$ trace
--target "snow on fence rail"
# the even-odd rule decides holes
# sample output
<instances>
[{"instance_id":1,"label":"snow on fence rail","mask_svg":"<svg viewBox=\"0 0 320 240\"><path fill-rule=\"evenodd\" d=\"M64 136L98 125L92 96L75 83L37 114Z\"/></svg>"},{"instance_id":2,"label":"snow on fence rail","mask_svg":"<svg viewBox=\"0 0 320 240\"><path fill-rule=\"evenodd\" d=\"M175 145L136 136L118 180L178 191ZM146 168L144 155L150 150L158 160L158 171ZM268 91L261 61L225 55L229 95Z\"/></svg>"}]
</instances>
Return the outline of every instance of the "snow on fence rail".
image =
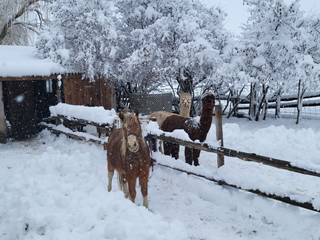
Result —
<instances>
[{"instance_id":1,"label":"snow on fence rail","mask_svg":"<svg viewBox=\"0 0 320 240\"><path fill-rule=\"evenodd\" d=\"M102 107L92 107L76 105L71 105L63 103L60 103L56 105L49 108L51 115L51 117L54 117L63 116L69 120L76 119L78 120L81 119L85 122L89 123L93 123L96 125L102 125L100 126L107 125L112 125L117 116L116 112L114 109L110 110L106 110Z\"/></svg>"},{"instance_id":2,"label":"snow on fence rail","mask_svg":"<svg viewBox=\"0 0 320 240\"><path fill-rule=\"evenodd\" d=\"M274 167L316 177L320 177L320 169L319 171L301 168L298 166L294 166L289 162L278 159L258 155L254 153L248 153L213 145L191 141L187 135L180 132L177 135L177 130L172 133L166 133L158 129L151 125L148 125L144 131L147 132L153 138L178 144L187 147L231 157L235 157L242 160L255 162ZM95 107L74 106L65 104L58 104L58 105L50 108L52 115L52 120L61 117L80 124L90 124L95 126L99 125L112 126L117 117L115 111L102 110ZM170 168L210 180L216 182L220 185L224 185L253 193L290 204L314 211L320 212L320 206L313 203L314 199L310 198L306 201L294 199L287 195L279 196L275 194L266 193L257 189L250 189L231 184L228 183L220 179L216 179L211 176L210 177L197 173L193 169L190 171L173 166L165 165L167 164L158 163L159 165ZM106 146L108 140L103 140L86 133L74 132L61 125L57 126L43 123L43 125L56 134L65 134L70 137L78 140L82 140L99 144ZM94 111L105 112L101 115L94 113ZM99 116L103 116L108 121L102 121ZM91 116L84 112L90 111ZM80 120L76 118L80 116Z\"/></svg>"},{"instance_id":3,"label":"snow on fence rail","mask_svg":"<svg viewBox=\"0 0 320 240\"><path fill-rule=\"evenodd\" d=\"M55 106L51 106L49 109L51 114L51 118L47 121L55 120L55 124L46 123L44 122L40 124L57 135L64 134L72 138L77 140L81 140L94 143L99 144L106 146L107 141L88 133L83 132L75 131L75 129L83 128L83 126L90 125L97 127L97 132L102 132L107 133L112 127L114 123L118 117L114 109L110 110L106 110L102 107L92 107L60 103Z\"/></svg>"}]
</instances>

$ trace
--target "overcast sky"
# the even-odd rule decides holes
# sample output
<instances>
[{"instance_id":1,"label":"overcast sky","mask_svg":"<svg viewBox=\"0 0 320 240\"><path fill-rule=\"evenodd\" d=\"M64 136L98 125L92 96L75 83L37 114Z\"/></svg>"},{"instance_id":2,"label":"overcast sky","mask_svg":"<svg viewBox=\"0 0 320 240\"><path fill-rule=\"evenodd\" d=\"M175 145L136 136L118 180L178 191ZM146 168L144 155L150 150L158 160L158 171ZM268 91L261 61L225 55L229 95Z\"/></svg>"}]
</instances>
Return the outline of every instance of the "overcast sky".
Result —
<instances>
[{"instance_id":1,"label":"overcast sky","mask_svg":"<svg viewBox=\"0 0 320 240\"><path fill-rule=\"evenodd\" d=\"M249 14L246 10L246 6L243 5L243 1L241 0L200 0L203 2L209 5L210 6L220 6L226 13L227 11L228 16L225 24L226 28L232 31L237 34L241 32L240 28L241 24L245 23ZM320 15L320 0L302 0L300 1L301 9L307 13L319 13ZM283 0L287 3L289 3L293 2L293 0Z\"/></svg>"}]
</instances>

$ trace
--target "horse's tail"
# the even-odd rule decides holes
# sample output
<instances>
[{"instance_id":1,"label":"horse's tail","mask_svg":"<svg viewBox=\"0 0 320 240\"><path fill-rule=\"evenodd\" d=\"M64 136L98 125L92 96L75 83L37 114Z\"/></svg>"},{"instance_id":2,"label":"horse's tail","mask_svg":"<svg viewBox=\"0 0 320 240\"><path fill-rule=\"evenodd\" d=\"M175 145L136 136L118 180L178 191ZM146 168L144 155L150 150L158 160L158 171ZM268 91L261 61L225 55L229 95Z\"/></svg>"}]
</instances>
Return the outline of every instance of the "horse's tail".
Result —
<instances>
[{"instance_id":1,"label":"horse's tail","mask_svg":"<svg viewBox=\"0 0 320 240\"><path fill-rule=\"evenodd\" d=\"M127 183L125 180L125 179L124 175L118 173L118 177L119 189L124 192L126 198L130 197L129 196L128 184Z\"/></svg>"}]
</instances>

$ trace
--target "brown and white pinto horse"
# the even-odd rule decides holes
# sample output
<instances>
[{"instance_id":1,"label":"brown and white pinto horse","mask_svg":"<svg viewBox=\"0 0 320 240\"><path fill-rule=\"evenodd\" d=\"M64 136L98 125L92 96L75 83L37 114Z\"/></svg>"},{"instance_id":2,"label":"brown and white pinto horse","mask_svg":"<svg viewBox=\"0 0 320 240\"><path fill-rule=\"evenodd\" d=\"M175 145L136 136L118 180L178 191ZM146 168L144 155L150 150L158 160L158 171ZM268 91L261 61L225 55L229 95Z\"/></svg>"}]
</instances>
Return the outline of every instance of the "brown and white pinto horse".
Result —
<instances>
[{"instance_id":1,"label":"brown and white pinto horse","mask_svg":"<svg viewBox=\"0 0 320 240\"><path fill-rule=\"evenodd\" d=\"M147 197L148 193L148 183L150 162L149 149L142 135L141 126L138 116L138 111L133 112L127 109L119 114L119 118L121 119L123 127L118 129L114 126L111 132L108 140L107 149L108 173L108 191L111 191L112 187L112 180L115 169L118 173L120 189L125 193L125 197L129 197L135 203L136 191L136 179L139 178L139 183L141 187L141 191L143 198L143 205L148 209L148 201Z\"/></svg>"}]
</instances>

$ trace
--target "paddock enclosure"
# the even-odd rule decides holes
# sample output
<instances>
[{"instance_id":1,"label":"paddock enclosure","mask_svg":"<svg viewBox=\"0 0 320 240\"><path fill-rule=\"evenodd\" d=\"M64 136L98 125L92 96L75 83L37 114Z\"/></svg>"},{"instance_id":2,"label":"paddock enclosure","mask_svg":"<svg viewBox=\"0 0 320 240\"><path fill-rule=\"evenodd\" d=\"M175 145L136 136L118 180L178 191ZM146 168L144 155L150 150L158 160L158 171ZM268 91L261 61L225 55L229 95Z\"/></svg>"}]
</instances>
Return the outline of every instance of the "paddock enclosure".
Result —
<instances>
[{"instance_id":1,"label":"paddock enclosure","mask_svg":"<svg viewBox=\"0 0 320 240\"><path fill-rule=\"evenodd\" d=\"M217 159L218 163L217 166L219 167L224 165L219 165L219 158L215 157L217 155L222 155L226 157L230 157L249 162L253 162L271 167L281 169L281 171L289 171L295 174L301 174L307 176L314 177L316 182L320 176L319 172L315 170L313 171L292 165L290 162L256 154L244 152L223 147L224 146L213 146L205 142L203 143L188 141L180 139L174 136L155 129L153 124L149 127L146 119L141 119L144 132L147 142L152 143L152 139L156 139L163 140L191 148L207 152L212 153L213 159ZM178 162L172 159L172 163L168 164L168 161L162 161L163 155L156 151L154 147L153 156L157 160L157 165L173 169L179 171L185 172L189 175L193 175L202 178L215 182L220 185L234 188L246 191L266 197L316 212L320 212L318 208L314 206L312 198L299 197L293 198L285 193L281 194L276 194L268 193L258 189L252 189L236 184L231 184L221 179L213 173L217 170L212 169L213 172L204 174L197 171L197 167L189 167L175 164ZM106 146L108 143L107 137L103 139L99 138L94 134L72 131L61 125L42 123L55 134L65 134L70 137L89 142L93 142L97 144ZM110 116L109 122L99 123L89 120L78 119L72 116L72 110L70 110L71 113L64 116L75 122L83 124L85 123L94 126L102 125L110 129L114 123L120 128L120 124L118 118L115 113L111 114L109 111L105 110ZM62 114L58 114L60 110L56 110L55 114L61 118ZM76 106L66 105L66 107L71 109ZM216 123L220 116L216 116ZM87 109L93 109L88 107L87 107ZM56 120L57 117L53 118Z\"/></svg>"}]
</instances>

